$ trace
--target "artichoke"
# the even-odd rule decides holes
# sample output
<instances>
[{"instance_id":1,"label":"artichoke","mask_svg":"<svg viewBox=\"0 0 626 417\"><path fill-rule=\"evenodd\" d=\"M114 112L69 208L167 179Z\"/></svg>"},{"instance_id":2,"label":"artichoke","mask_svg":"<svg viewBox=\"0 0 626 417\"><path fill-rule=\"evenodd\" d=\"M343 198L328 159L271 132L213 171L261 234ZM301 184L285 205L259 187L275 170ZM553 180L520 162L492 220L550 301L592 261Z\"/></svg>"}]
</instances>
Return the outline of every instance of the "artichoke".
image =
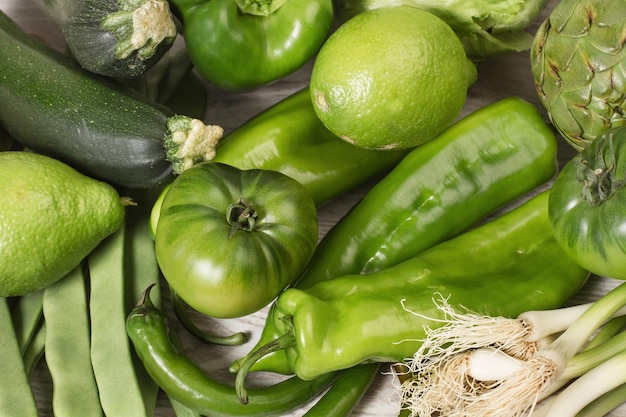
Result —
<instances>
[{"instance_id":1,"label":"artichoke","mask_svg":"<svg viewBox=\"0 0 626 417\"><path fill-rule=\"evenodd\" d=\"M551 122L569 144L579 151L588 147L601 133L610 128L626 124L626 50L623 46L626 39L626 1L586 0L561 0L536 32L530 54L532 72L539 99L546 109Z\"/></svg>"}]
</instances>

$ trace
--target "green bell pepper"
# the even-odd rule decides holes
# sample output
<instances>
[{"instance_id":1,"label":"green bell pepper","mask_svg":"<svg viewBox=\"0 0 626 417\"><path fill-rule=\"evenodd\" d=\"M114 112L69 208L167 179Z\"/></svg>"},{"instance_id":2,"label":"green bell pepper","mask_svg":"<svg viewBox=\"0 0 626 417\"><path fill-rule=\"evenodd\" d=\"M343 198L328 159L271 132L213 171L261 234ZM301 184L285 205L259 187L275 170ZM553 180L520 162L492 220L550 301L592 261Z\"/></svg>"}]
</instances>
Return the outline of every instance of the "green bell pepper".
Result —
<instances>
[{"instance_id":1,"label":"green bell pepper","mask_svg":"<svg viewBox=\"0 0 626 417\"><path fill-rule=\"evenodd\" d=\"M544 121L535 106L519 98L511 97L481 108L450 127L434 140L413 150L384 178L373 187L360 202L325 235L318 246L306 271L296 284L297 288L307 288L316 283L349 274L364 274L378 271L406 260L442 241L454 237L492 212L546 182L555 174L557 142L554 133ZM283 373L289 373L283 352L276 352L255 363L253 371L266 370ZM273 305L257 347L277 337L271 318L274 309ZM230 369L236 371L236 362Z\"/></svg>"},{"instance_id":2,"label":"green bell pepper","mask_svg":"<svg viewBox=\"0 0 626 417\"><path fill-rule=\"evenodd\" d=\"M253 89L285 76L299 69L311 59L327 38L333 21L333 8L331 0L170 0L173 10L182 20L185 43L196 68L209 82L224 90L236 91Z\"/></svg>"},{"instance_id":3,"label":"green bell pepper","mask_svg":"<svg viewBox=\"0 0 626 417\"><path fill-rule=\"evenodd\" d=\"M548 216L548 191L544 191L516 208L491 221L435 246L419 255L393 267L366 275L350 275L319 283L304 290L291 287L279 296L274 321L282 336L250 354L242 364L237 376L236 386L245 399L244 378L248 368L257 357L276 349L285 349L293 372L305 381L336 370L345 369L368 361L398 362L412 356L425 336L425 325L434 328L441 325L445 314L435 302L438 297L445 299L454 308L463 308L481 314L514 317L527 310L557 308L578 291L589 275L563 252L552 233Z\"/></svg>"}]
</instances>

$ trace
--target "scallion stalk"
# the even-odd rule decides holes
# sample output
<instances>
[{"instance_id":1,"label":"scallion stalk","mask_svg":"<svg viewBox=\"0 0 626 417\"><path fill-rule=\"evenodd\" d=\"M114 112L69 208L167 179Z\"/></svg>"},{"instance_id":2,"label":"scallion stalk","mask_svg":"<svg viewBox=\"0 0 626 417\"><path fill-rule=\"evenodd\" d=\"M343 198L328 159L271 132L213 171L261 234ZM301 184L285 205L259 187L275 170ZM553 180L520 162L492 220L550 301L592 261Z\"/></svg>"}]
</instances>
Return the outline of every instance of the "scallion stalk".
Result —
<instances>
[{"instance_id":1,"label":"scallion stalk","mask_svg":"<svg viewBox=\"0 0 626 417\"><path fill-rule=\"evenodd\" d=\"M533 411L540 399L545 397L553 387L559 386L572 368L572 362L598 330L611 319L622 312L626 303L626 283L620 285L593 303L572 309L574 318L554 340L538 349L532 357L514 361L512 366L501 375L491 373L479 379L468 377L470 372L484 372L479 368L470 368L472 356L479 357L474 350L490 346L488 363L492 366L498 355L509 360L510 340L506 338L494 339L492 343L485 343L489 338L482 335L468 341L463 339L454 347L449 347L465 336L456 329L455 314L448 311L447 315L453 323L444 332L436 330L430 333L424 345L409 364L409 369L416 375L403 384L403 400L414 415L431 415L437 413L453 417L464 416L521 416ZM609 353L610 341L618 340L623 335L619 333L585 352L591 358L597 349L605 348L604 357L596 368L609 361L613 362L622 353ZM599 391L606 391L626 381L616 377ZM442 344L441 334L454 330L455 339L446 339L448 344ZM557 332L558 327L550 327L540 333ZM492 329L488 325L481 330L490 335ZM472 338L478 329L469 326ZM560 317L564 310L554 311ZM559 416L565 415L557 407ZM466 319L469 315L463 314L461 318ZM523 343L518 340L512 346ZM461 328L468 329L466 322ZM483 316L480 321L488 322ZM528 319L529 315L525 313L524 318ZM553 312L546 312L547 317ZM434 332L433 340L429 339ZM626 375L626 369L621 374ZM565 320L560 326L569 321Z\"/></svg>"}]
</instances>

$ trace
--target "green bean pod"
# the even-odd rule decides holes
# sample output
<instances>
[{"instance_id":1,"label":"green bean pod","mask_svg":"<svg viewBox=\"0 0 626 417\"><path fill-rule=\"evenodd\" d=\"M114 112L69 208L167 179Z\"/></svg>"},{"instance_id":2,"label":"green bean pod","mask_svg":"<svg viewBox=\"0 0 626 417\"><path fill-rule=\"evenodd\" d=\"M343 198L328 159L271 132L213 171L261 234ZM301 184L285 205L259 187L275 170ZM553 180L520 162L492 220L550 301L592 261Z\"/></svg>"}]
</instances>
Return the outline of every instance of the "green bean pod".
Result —
<instances>
[{"instance_id":1,"label":"green bean pod","mask_svg":"<svg viewBox=\"0 0 626 417\"><path fill-rule=\"evenodd\" d=\"M39 416L35 399L33 392L28 380L28 375L25 369L19 343L15 331L7 298L0 297L0 334L3 334L0 338L0 376L0 415L5 416L14 416L35 417Z\"/></svg>"},{"instance_id":2,"label":"green bean pod","mask_svg":"<svg viewBox=\"0 0 626 417\"><path fill-rule=\"evenodd\" d=\"M149 297L150 286L143 294L138 303L128 316L126 326L127 332L141 361L150 375L168 396L193 411L213 417L252 416L258 417L283 415L305 404L315 397L335 379L336 375L332 373L324 375L311 381L304 381L295 377L268 387L251 389L247 404L241 404L233 386L213 379L202 369L190 360L183 352L177 335L169 326L166 315L153 305Z\"/></svg>"},{"instance_id":3,"label":"green bean pod","mask_svg":"<svg viewBox=\"0 0 626 417\"><path fill-rule=\"evenodd\" d=\"M305 289L288 289L279 296L274 320L283 335L277 339L286 342L281 345L274 340L275 347L285 349L293 373L306 380L325 373L348 368L367 361L400 362L414 354L425 335L425 326L434 328L441 325L445 313L435 304L439 298L444 299L455 309L464 308L479 314L514 317L528 310L558 308L580 289L589 274L566 255L557 243L550 229L547 209L548 191L544 191L516 208L491 221L437 245L417 256L390 268L366 275L350 275L319 283Z\"/></svg>"},{"instance_id":4,"label":"green bean pod","mask_svg":"<svg viewBox=\"0 0 626 417\"><path fill-rule=\"evenodd\" d=\"M89 318L88 295L84 266L81 264L59 281L45 288L43 298L43 313L46 324L45 357L52 379L53 387L53 396L52 405L55 417L101 417L105 415L100 403L99 392L91 361L90 324Z\"/></svg>"}]
</instances>

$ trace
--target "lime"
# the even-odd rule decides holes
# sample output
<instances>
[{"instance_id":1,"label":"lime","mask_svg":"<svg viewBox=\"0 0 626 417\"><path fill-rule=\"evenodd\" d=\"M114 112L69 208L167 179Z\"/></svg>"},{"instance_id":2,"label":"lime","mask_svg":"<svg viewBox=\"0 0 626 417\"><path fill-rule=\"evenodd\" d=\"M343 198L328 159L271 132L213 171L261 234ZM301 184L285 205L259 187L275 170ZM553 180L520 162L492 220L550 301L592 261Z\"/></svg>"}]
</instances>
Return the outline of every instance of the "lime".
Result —
<instances>
[{"instance_id":1,"label":"lime","mask_svg":"<svg viewBox=\"0 0 626 417\"><path fill-rule=\"evenodd\" d=\"M376 9L358 14L339 27L324 44L314 62L310 82L312 99L316 113L329 130L343 139L360 147L374 149L400 149L414 147L432 139L455 120L465 103L468 89L477 79L477 68L467 57L461 42L447 23L429 12L410 6L396 6Z\"/></svg>"},{"instance_id":2,"label":"lime","mask_svg":"<svg viewBox=\"0 0 626 417\"><path fill-rule=\"evenodd\" d=\"M25 151L6 151L0 153L0 239L0 297L17 296L41 289L57 281L73 269L107 236L113 233L122 223L125 215L124 206L117 191L109 185L86 176L63 163L49 157Z\"/></svg>"}]
</instances>

